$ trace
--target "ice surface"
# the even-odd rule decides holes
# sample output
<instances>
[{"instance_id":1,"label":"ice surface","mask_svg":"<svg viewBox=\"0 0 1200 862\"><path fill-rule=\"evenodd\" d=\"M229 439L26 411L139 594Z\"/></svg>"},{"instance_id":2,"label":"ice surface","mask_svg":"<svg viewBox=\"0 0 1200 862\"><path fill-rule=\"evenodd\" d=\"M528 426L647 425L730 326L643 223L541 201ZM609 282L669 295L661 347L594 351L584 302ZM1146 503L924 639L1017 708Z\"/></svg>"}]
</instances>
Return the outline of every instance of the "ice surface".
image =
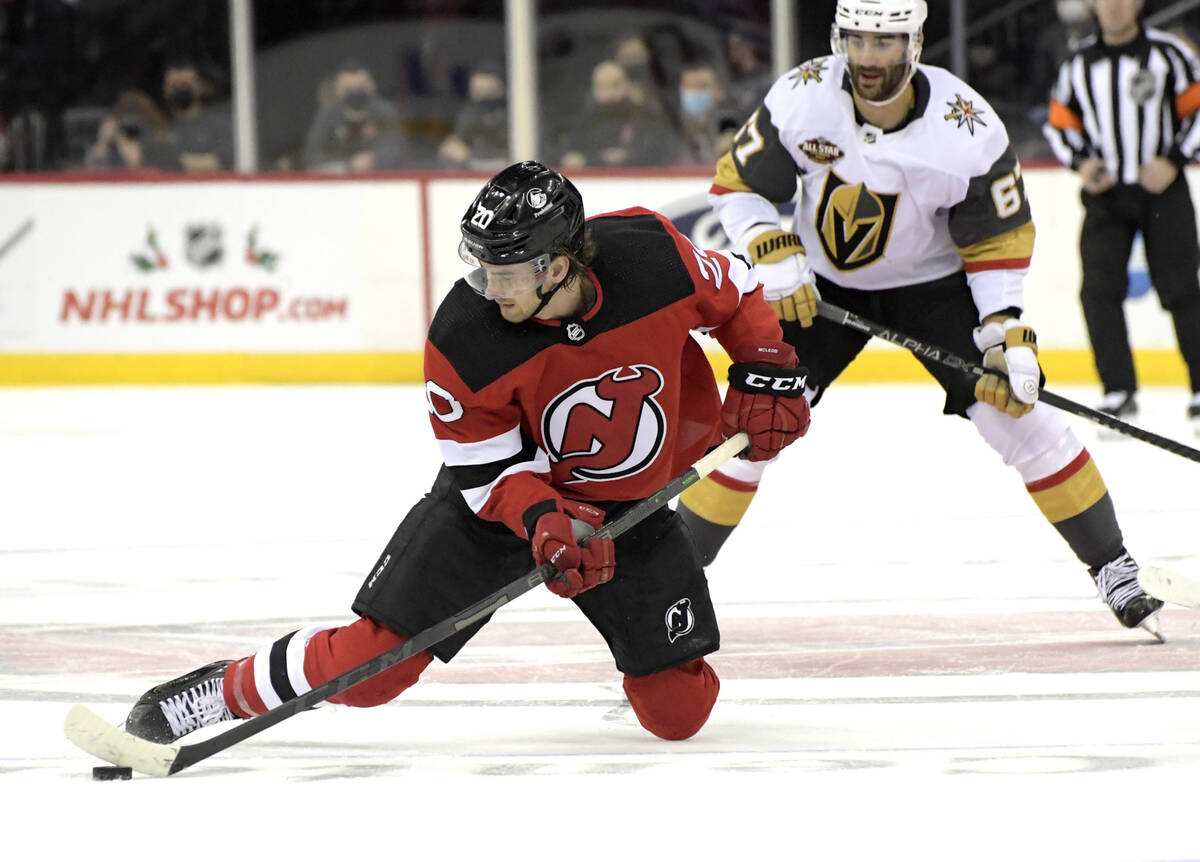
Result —
<instances>
[{"instance_id":1,"label":"ice surface","mask_svg":"<svg viewBox=\"0 0 1200 862\"><path fill-rule=\"evenodd\" d=\"M398 522L431 481L439 460L416 387L0 388L0 784L4 859L305 858L703 860L1199 860L1200 854L1200 613L1171 607L1161 615L1168 645L1120 628L1097 598L1086 573L1032 505L1019 480L962 420L942 416L935 386L836 386L815 412L812 431L771 469L749 516L709 572L723 630L721 698L706 729L684 744L658 741L636 725L605 647L571 605L540 589L506 608L455 663L431 667L421 684L391 704L368 711L331 707L300 715L172 778L94 783L90 759L61 738L62 717L71 703L84 702L115 722L149 685L216 658L235 658L309 622L341 623L359 582ZM1200 578L1200 465L1140 442L1098 440L1093 425L1073 420L1108 482L1134 557ZM1183 417L1187 394L1162 388L1141 395L1144 426L1196 446ZM1094 391L1067 387L1059 393L1091 404Z\"/></svg>"}]
</instances>

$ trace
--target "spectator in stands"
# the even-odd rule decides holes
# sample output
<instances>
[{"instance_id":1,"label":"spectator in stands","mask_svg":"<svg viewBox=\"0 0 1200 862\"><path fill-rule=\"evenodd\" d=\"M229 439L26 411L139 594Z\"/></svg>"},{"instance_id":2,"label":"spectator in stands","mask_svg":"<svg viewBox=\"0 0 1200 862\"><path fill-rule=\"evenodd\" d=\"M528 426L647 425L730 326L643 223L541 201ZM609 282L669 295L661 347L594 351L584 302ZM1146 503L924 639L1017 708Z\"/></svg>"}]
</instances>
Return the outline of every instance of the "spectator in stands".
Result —
<instances>
[{"instance_id":1,"label":"spectator in stands","mask_svg":"<svg viewBox=\"0 0 1200 862\"><path fill-rule=\"evenodd\" d=\"M370 71L357 61L347 60L339 69L334 78L331 101L319 108L306 136L304 159L306 167L313 170L332 172L358 172L402 168L405 164L406 148L398 114L394 105L378 95L376 83Z\"/></svg>"},{"instance_id":2,"label":"spectator in stands","mask_svg":"<svg viewBox=\"0 0 1200 862\"><path fill-rule=\"evenodd\" d=\"M468 103L457 116L453 132L438 147L438 161L445 166L496 170L508 163L508 114L504 78L498 66L487 64L479 67L471 75L468 82Z\"/></svg>"},{"instance_id":3,"label":"spectator in stands","mask_svg":"<svg viewBox=\"0 0 1200 862\"><path fill-rule=\"evenodd\" d=\"M121 93L107 116L101 121L95 143L86 151L84 165L89 168L105 169L112 168L139 169L160 159L154 149L163 147L162 136L166 129L166 119L150 96L139 90L129 90Z\"/></svg>"},{"instance_id":4,"label":"spectator in stands","mask_svg":"<svg viewBox=\"0 0 1200 862\"><path fill-rule=\"evenodd\" d=\"M659 76L655 74L655 68L652 53L644 36L639 33L627 33L619 38L613 52L613 59L622 67L630 84L632 101L650 111L665 115L665 99Z\"/></svg>"},{"instance_id":5,"label":"spectator in stands","mask_svg":"<svg viewBox=\"0 0 1200 862\"><path fill-rule=\"evenodd\" d=\"M728 148L731 138L729 132L731 125L735 129L745 117L739 118L726 102L726 95L715 67L707 60L692 60L685 64L679 81L679 129L681 140L679 160L684 163L701 164L718 159Z\"/></svg>"},{"instance_id":6,"label":"spectator in stands","mask_svg":"<svg viewBox=\"0 0 1200 862\"><path fill-rule=\"evenodd\" d=\"M156 166L169 170L196 172L227 170L233 168L233 139L231 119L227 111L215 111L206 105L212 94L211 84L202 76L196 64L187 58L170 62L165 69L163 81L163 95L170 112L170 117L160 154L155 158Z\"/></svg>"},{"instance_id":7,"label":"spectator in stands","mask_svg":"<svg viewBox=\"0 0 1200 862\"><path fill-rule=\"evenodd\" d=\"M730 108L744 120L757 108L776 77L770 64L768 54L749 33L731 30L727 39L727 54L732 74L729 98Z\"/></svg>"},{"instance_id":8,"label":"spectator in stands","mask_svg":"<svg viewBox=\"0 0 1200 862\"><path fill-rule=\"evenodd\" d=\"M662 117L635 100L635 89L622 66L613 60L605 60L595 66L591 80L591 97L585 109L564 134L562 143L563 154L560 160L564 168L597 167L652 166L671 164L676 156L670 145L672 137L670 128Z\"/></svg>"}]
</instances>

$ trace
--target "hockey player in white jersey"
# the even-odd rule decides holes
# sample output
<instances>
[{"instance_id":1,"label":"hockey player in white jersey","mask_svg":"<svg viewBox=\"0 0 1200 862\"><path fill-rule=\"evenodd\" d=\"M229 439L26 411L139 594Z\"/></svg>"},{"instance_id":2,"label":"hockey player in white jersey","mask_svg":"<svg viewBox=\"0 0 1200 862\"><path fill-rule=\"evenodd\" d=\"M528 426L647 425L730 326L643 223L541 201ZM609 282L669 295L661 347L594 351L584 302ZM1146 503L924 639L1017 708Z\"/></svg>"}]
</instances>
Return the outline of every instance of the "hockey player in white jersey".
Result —
<instances>
[{"instance_id":1,"label":"hockey player in white jersey","mask_svg":"<svg viewBox=\"0 0 1200 862\"><path fill-rule=\"evenodd\" d=\"M1110 495L1092 458L1058 411L1037 402L1041 376L1034 330L1023 318L1023 278L1029 268L1035 233L1018 163L1000 119L980 95L948 71L918 63L927 9L924 0L839 0L831 35L833 55L808 61L778 79L718 163L709 198L736 250L750 259L789 341L809 370L807 395L814 405L871 336L815 316L818 298L1002 372L978 378L926 359L920 361L946 392L944 413L966 417L1009 466L1015 468L1038 507L1089 570L1103 599L1124 626L1150 625L1163 604L1141 591L1137 564L1126 551ZM735 461L683 494L679 507L704 563L709 563L748 509L765 466L762 462ZM783 229L776 205L795 198L800 193L791 232Z\"/></svg>"}]
</instances>

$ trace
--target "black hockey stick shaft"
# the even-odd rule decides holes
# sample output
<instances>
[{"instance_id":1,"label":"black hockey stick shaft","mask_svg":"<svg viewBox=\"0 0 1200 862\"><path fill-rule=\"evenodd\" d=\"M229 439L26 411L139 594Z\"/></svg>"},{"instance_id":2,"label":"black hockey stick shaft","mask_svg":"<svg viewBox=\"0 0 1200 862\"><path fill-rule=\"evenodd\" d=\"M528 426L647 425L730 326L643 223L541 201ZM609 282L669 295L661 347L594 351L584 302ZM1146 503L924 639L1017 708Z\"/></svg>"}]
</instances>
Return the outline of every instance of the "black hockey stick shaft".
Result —
<instances>
[{"instance_id":1,"label":"black hockey stick shaft","mask_svg":"<svg viewBox=\"0 0 1200 862\"><path fill-rule=\"evenodd\" d=\"M938 362L944 365L978 376L997 373L970 361L965 360L946 350L866 319L823 300L818 300L818 314L821 318L861 331L909 350L917 357ZM1122 421L1110 415L1078 403L1042 388L1039 397L1041 401L1069 413L1085 418L1130 437L1137 439L1193 461L1200 462L1200 450Z\"/></svg>"},{"instance_id":2,"label":"black hockey stick shaft","mask_svg":"<svg viewBox=\"0 0 1200 862\"><path fill-rule=\"evenodd\" d=\"M555 567L547 562L450 617L428 628L378 656L262 714L240 722L228 730L198 743L182 745L167 774L174 774L265 730L297 713L311 708L416 654L437 644L557 575ZM739 433L711 451L652 495L640 501L614 520L602 526L596 535L613 540L626 532L726 461L750 446L746 433Z\"/></svg>"}]
</instances>

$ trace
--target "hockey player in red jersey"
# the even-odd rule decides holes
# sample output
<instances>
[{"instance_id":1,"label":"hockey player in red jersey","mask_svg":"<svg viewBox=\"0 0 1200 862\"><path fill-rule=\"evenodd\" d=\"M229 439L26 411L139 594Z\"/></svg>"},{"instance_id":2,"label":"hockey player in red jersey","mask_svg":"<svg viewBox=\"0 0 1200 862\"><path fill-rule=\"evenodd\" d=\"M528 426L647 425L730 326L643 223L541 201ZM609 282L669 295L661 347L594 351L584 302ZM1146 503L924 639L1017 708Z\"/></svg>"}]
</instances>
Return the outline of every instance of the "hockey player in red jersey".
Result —
<instances>
[{"instance_id":1,"label":"hockey player in red jersey","mask_svg":"<svg viewBox=\"0 0 1200 862\"><path fill-rule=\"evenodd\" d=\"M726 437L745 430L751 437L750 459L767 460L808 430L804 375L744 261L731 254L697 249L660 214L637 208L584 220L583 200L568 179L534 161L509 166L488 182L463 217L460 255L470 268L438 308L425 345L427 407L444 463L429 493L410 510L372 568L351 607L360 618L346 626L297 630L241 660L216 662L151 689L135 704L124 724L127 732L157 742L171 742L201 726L262 713L400 644L548 560L561 575L546 586L575 603L609 645L632 709L645 729L664 739L686 739L704 726L718 694L719 679L703 657L719 648L719 632L704 574L682 525L671 508L664 507L615 540L576 540L649 495ZM390 701L415 682L434 657L448 662L484 624L487 618L330 699L362 708ZM734 359L724 402L694 331L710 332Z\"/></svg>"},{"instance_id":2,"label":"hockey player in red jersey","mask_svg":"<svg viewBox=\"0 0 1200 862\"><path fill-rule=\"evenodd\" d=\"M946 393L944 413L966 417L1021 479L1037 506L1091 573L1101 596L1124 627L1148 625L1163 605L1139 587L1138 566L1125 549L1108 490L1092 458L1059 412L1038 402L1041 374L1033 328L1023 320L1023 279L1031 260L1035 232L1018 163L999 117L979 94L947 71L918 63L927 4L921 0L838 0L832 34L833 55L810 60L779 79L737 135L730 153L719 161L709 198L736 250L746 254L802 363L809 367L809 394L814 405L869 340L870 335L815 317L818 298L998 371L980 379L918 356ZM763 463L730 462L681 495L679 508L707 565L745 513L763 475ZM791 231L783 231L775 204L793 200L799 184L800 197Z\"/></svg>"}]
</instances>

